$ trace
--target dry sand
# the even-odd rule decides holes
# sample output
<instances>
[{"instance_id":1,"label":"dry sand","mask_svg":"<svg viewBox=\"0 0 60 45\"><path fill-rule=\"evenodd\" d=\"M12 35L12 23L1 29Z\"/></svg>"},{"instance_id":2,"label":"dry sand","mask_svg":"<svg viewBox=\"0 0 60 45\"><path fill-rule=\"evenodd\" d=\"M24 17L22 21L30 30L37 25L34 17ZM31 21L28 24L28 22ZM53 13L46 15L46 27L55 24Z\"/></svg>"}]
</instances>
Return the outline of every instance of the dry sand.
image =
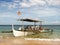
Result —
<instances>
[{"instance_id":1,"label":"dry sand","mask_svg":"<svg viewBox=\"0 0 60 45\"><path fill-rule=\"evenodd\" d=\"M11 37L2 37L4 38L0 38L0 45L60 45L60 41L46 41L34 40L26 40L23 38Z\"/></svg>"}]
</instances>

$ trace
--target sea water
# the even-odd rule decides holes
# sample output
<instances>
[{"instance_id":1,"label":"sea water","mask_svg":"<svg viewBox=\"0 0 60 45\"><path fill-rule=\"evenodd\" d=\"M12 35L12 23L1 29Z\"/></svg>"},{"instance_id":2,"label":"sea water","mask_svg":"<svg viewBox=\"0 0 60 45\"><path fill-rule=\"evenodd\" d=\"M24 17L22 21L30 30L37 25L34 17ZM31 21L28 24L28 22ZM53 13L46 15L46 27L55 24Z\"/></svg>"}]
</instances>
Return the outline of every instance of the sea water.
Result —
<instances>
[{"instance_id":1,"label":"sea water","mask_svg":"<svg viewBox=\"0 0 60 45\"><path fill-rule=\"evenodd\" d=\"M47 36L50 38L59 38L60 40L60 25L44 25L41 27L46 28L53 29L53 33L50 35ZM13 33L12 32L8 33L10 32L1 33L4 31L12 31L12 26L10 25L0 25L0 36L2 36L9 37L7 36L13 37ZM21 25L14 25L14 27L17 31L18 29ZM48 34L44 34L44 36L46 35ZM26 26L26 25L25 24L25 26Z\"/></svg>"}]
</instances>

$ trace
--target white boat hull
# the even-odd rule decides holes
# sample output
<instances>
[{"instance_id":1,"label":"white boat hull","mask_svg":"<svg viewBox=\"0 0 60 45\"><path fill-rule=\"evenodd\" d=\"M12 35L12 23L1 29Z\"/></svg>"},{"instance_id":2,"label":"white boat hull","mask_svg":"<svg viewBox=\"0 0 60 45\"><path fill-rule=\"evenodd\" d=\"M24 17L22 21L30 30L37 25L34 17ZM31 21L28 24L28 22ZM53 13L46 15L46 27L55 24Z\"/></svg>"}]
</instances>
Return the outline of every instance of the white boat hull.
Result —
<instances>
[{"instance_id":1,"label":"white boat hull","mask_svg":"<svg viewBox=\"0 0 60 45\"><path fill-rule=\"evenodd\" d=\"M13 30L13 35L17 37L18 36L25 36L29 33L27 32L19 31L15 30Z\"/></svg>"},{"instance_id":2,"label":"white boat hull","mask_svg":"<svg viewBox=\"0 0 60 45\"><path fill-rule=\"evenodd\" d=\"M13 34L15 37L22 36L26 36L32 34L34 33L32 32L28 32L19 30L19 31L14 29L13 24L12 26Z\"/></svg>"}]
</instances>

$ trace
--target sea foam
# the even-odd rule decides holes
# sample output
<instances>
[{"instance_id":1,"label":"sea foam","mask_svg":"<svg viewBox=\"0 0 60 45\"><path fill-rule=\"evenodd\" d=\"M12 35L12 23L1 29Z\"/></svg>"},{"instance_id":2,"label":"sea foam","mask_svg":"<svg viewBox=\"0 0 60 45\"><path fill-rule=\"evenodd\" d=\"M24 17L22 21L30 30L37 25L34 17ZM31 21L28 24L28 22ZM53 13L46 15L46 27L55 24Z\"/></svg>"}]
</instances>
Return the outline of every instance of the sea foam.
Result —
<instances>
[{"instance_id":1,"label":"sea foam","mask_svg":"<svg viewBox=\"0 0 60 45\"><path fill-rule=\"evenodd\" d=\"M46 41L60 41L60 39L56 38L57 39L46 39L34 38L23 38L26 40L35 40Z\"/></svg>"}]
</instances>

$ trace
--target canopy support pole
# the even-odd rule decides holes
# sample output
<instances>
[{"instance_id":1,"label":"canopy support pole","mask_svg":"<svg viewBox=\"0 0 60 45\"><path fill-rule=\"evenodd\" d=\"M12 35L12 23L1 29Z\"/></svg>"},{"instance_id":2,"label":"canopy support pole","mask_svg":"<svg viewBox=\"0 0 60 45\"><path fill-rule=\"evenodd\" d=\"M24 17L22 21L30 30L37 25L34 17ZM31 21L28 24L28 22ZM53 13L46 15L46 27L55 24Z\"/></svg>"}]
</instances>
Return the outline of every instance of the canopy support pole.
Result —
<instances>
[{"instance_id":1,"label":"canopy support pole","mask_svg":"<svg viewBox=\"0 0 60 45\"><path fill-rule=\"evenodd\" d=\"M34 31L36 27L36 22L34 22Z\"/></svg>"}]
</instances>

